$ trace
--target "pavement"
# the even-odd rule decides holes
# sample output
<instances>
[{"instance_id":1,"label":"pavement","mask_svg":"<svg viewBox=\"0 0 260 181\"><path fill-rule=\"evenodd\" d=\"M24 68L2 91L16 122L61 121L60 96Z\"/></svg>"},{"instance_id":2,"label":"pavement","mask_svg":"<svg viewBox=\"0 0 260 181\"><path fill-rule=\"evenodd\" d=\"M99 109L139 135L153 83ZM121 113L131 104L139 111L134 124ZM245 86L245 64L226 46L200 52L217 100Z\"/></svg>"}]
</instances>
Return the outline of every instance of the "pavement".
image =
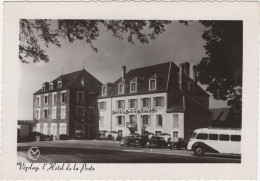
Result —
<instances>
[{"instance_id":1,"label":"pavement","mask_svg":"<svg viewBox=\"0 0 260 181\"><path fill-rule=\"evenodd\" d=\"M134 147L130 146L128 147L124 147L120 146L118 141L96 140L59 140L55 141L47 141L35 142L19 143L17 148L18 152L18 162L65 162L69 163L71 162L106 163L241 163L241 157L237 155L232 155L208 154L203 157L199 157L195 156L193 152L184 149L180 150L174 150L163 148L150 148ZM38 146L41 154L36 161L29 159L27 151L33 146Z\"/></svg>"}]
</instances>

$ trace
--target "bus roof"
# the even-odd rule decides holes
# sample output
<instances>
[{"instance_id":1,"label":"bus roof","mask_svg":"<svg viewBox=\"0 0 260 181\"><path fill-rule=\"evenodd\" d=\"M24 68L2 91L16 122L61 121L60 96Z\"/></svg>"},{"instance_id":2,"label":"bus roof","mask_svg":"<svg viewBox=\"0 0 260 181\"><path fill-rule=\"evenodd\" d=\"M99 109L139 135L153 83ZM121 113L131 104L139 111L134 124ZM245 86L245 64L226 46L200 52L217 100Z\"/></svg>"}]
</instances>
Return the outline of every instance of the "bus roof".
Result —
<instances>
[{"instance_id":1,"label":"bus roof","mask_svg":"<svg viewBox=\"0 0 260 181\"><path fill-rule=\"evenodd\" d=\"M195 130L194 131L194 132L199 133L214 133L221 134L219 133L234 134L241 134L241 129L231 128L200 128Z\"/></svg>"}]
</instances>

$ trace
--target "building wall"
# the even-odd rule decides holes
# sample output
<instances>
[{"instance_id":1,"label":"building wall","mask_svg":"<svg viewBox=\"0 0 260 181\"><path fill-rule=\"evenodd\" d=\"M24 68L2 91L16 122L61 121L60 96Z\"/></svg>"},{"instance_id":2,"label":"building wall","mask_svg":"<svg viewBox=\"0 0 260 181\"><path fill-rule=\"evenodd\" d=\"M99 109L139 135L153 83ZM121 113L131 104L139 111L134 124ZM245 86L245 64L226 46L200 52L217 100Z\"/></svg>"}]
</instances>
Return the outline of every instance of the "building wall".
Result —
<instances>
[{"instance_id":1,"label":"building wall","mask_svg":"<svg viewBox=\"0 0 260 181\"><path fill-rule=\"evenodd\" d=\"M47 135L51 135L51 125L52 123L57 124L57 134L59 134L60 126L60 124L64 123L67 125L66 134L68 134L69 126L69 105L70 93L67 89L66 92L66 96L67 100L66 103L61 103L61 92L65 92L63 91L57 91L57 104L55 105L53 105L52 101L54 92L46 93L40 95L34 95L33 102L33 107L34 105L33 112L33 119L36 120L37 120L36 115L36 110L40 110L40 119L38 119L38 123L40 124L40 132L43 133L44 133L44 123L47 123ZM66 117L65 119L61 119L61 107L64 107L62 106L66 107L65 112ZM52 108L55 107L56 107L56 119L52 119ZM45 105L44 102L44 96L47 95L48 95L48 105ZM48 115L46 119L44 117L44 109L47 108L48 110ZM38 106L36 106L36 100L38 96L40 96L40 105ZM36 124L33 129L33 131L36 131Z\"/></svg>"},{"instance_id":2,"label":"building wall","mask_svg":"<svg viewBox=\"0 0 260 181\"><path fill-rule=\"evenodd\" d=\"M156 133L156 131L160 131L163 133L167 133L173 136L173 131L179 131L179 136L183 136L183 127L184 123L183 122L184 118L183 113L179 113L179 127L173 127L173 116L172 118L173 113L166 113L167 107L167 98L166 93L158 93L154 94L150 94L140 95L128 96L116 97L112 98L112 105L111 102L111 98L102 98L97 101L100 102L106 102L106 110L99 110L99 115L104 116L105 120L105 126L99 125L99 130L116 131L122 130L123 136L126 136L130 134L130 131L126 124L130 121L130 115L137 115L137 131L134 132L141 134L142 124L142 115L150 115L150 125L146 127L146 131L153 132L151 133ZM137 105L136 111L136 112L131 112L131 110L128 106L128 100L136 98L138 102ZM153 100L154 97L163 97L164 102L162 107L156 109ZM141 108L142 102L140 100L144 98L151 98L151 108ZM116 105L118 100L125 100L125 108L120 111L118 110ZM125 116L125 123L121 126L116 124L117 116ZM162 127L156 126L156 115L161 113L162 117ZM112 121L111 119L112 116Z\"/></svg>"},{"instance_id":3,"label":"building wall","mask_svg":"<svg viewBox=\"0 0 260 181\"><path fill-rule=\"evenodd\" d=\"M188 141L191 135L191 134L195 129L204 128L208 127L210 124L212 113L208 110L193 101L186 98L185 101L185 114L184 121L185 119L184 130L184 137L185 141Z\"/></svg>"}]
</instances>

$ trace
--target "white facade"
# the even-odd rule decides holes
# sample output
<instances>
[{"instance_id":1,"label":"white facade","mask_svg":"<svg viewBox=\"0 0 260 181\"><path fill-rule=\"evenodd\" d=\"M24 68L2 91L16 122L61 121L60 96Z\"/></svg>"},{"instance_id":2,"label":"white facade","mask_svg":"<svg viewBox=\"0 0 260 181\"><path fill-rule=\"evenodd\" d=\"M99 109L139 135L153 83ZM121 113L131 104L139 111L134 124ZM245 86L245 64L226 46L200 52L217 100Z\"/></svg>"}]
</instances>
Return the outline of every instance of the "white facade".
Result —
<instances>
[{"instance_id":1,"label":"white facade","mask_svg":"<svg viewBox=\"0 0 260 181\"><path fill-rule=\"evenodd\" d=\"M153 93L155 94L133 95L109 98L98 98L100 119L99 126L99 130L113 131L122 132L122 136L126 136L130 134L131 130L137 133L141 134L142 127L145 126L147 131L155 134L158 133L167 133L173 136L184 137L184 113L167 113L167 93ZM136 100L137 104L134 109L130 104L130 100ZM161 101L160 106L156 106L156 99ZM147 104L143 103L145 99L151 100ZM119 104L119 101L123 101ZM132 123L130 120L132 117ZM121 105L124 103L124 106ZM137 126L137 129L134 128Z\"/></svg>"}]
</instances>

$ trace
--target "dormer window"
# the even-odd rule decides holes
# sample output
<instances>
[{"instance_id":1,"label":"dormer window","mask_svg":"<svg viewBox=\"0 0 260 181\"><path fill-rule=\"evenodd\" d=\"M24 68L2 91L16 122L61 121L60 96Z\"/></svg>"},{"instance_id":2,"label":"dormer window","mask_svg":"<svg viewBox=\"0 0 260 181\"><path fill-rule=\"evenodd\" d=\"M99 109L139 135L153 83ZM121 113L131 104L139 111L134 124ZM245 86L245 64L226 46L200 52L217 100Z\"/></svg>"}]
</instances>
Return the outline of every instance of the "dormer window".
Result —
<instances>
[{"instance_id":1,"label":"dormer window","mask_svg":"<svg viewBox=\"0 0 260 181\"><path fill-rule=\"evenodd\" d=\"M107 86L103 86L102 89L102 96L106 96L107 94Z\"/></svg>"},{"instance_id":2,"label":"dormer window","mask_svg":"<svg viewBox=\"0 0 260 181\"><path fill-rule=\"evenodd\" d=\"M45 85L42 85L42 91L45 91Z\"/></svg>"},{"instance_id":3,"label":"dormer window","mask_svg":"<svg viewBox=\"0 0 260 181\"><path fill-rule=\"evenodd\" d=\"M53 83L50 83L50 90L53 90Z\"/></svg>"},{"instance_id":4,"label":"dormer window","mask_svg":"<svg viewBox=\"0 0 260 181\"><path fill-rule=\"evenodd\" d=\"M137 92L137 82L130 82L130 93Z\"/></svg>"},{"instance_id":5,"label":"dormer window","mask_svg":"<svg viewBox=\"0 0 260 181\"><path fill-rule=\"evenodd\" d=\"M156 79L150 79L149 82L149 90L156 90Z\"/></svg>"},{"instance_id":6,"label":"dormer window","mask_svg":"<svg viewBox=\"0 0 260 181\"><path fill-rule=\"evenodd\" d=\"M122 83L118 85L118 93L120 94L124 93L124 84Z\"/></svg>"},{"instance_id":7,"label":"dormer window","mask_svg":"<svg viewBox=\"0 0 260 181\"><path fill-rule=\"evenodd\" d=\"M62 88L62 81L58 81L58 88Z\"/></svg>"}]
</instances>

